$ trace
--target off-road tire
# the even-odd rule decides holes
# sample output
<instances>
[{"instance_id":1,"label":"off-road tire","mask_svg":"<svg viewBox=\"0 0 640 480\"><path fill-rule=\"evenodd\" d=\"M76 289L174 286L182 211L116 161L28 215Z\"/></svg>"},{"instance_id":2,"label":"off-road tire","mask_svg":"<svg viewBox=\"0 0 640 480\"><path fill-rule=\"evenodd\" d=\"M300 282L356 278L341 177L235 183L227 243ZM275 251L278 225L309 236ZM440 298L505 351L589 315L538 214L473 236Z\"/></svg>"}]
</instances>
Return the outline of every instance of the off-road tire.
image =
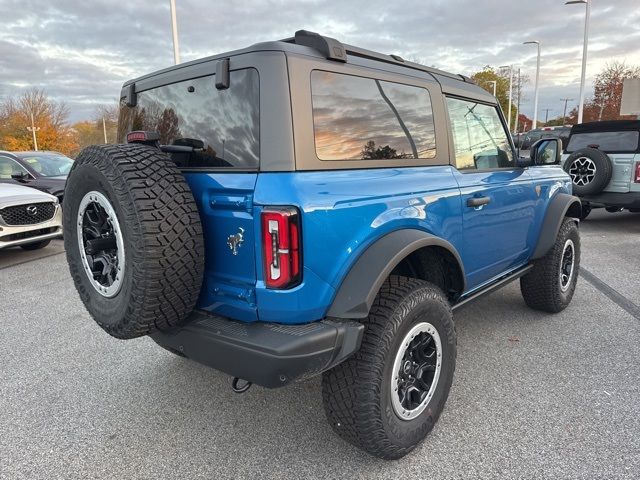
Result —
<instances>
[{"instance_id":1,"label":"off-road tire","mask_svg":"<svg viewBox=\"0 0 640 480\"><path fill-rule=\"evenodd\" d=\"M25 250L30 251L36 250L44 248L50 244L51 240L47 239L48 240L44 240L37 242L20 245L21 248Z\"/></svg>"},{"instance_id":2,"label":"off-road tire","mask_svg":"<svg viewBox=\"0 0 640 480\"><path fill-rule=\"evenodd\" d=\"M116 338L128 339L146 335L158 330L167 330L184 323L195 306L202 284L204 268L203 234L198 211L192 194L183 176L169 157L155 148L140 144L90 146L82 151L72 167L66 185L63 209L64 241L69 268L77 290L86 308L101 328ZM115 211L123 238L125 261L121 288L115 296L108 298L100 294L91 282L83 266L77 232L79 207L82 198L90 191L96 191L105 196Z\"/></svg>"},{"instance_id":3,"label":"off-road tire","mask_svg":"<svg viewBox=\"0 0 640 480\"><path fill-rule=\"evenodd\" d=\"M574 294L579 273L580 257L580 239L578 227L575 220L569 218L565 218L560 228L554 245L546 255L536 262L532 270L520 279L521 292L526 304L531 308L552 313L557 313L565 309L569 304ZM561 287L560 270L565 246L570 239L573 243L574 249L574 264L571 278L567 288L564 292Z\"/></svg>"},{"instance_id":4,"label":"off-road tire","mask_svg":"<svg viewBox=\"0 0 640 480\"><path fill-rule=\"evenodd\" d=\"M440 416L449 393L455 368L456 350L456 335L450 306L445 295L438 287L425 281L392 275L382 286L365 321L365 329L360 349L351 357L333 369L323 374L322 387L325 411L330 424L339 436L374 456L385 459L396 459L405 455L415 448L431 430ZM442 343L442 367L433 397L419 416L411 420L403 420L394 411L391 398L391 382L394 359L404 337L420 321L428 321L436 328Z\"/></svg>"},{"instance_id":5,"label":"off-road tire","mask_svg":"<svg viewBox=\"0 0 640 480\"><path fill-rule=\"evenodd\" d=\"M592 181L585 185L579 185L573 182L573 193L579 196L595 195L603 191L610 181L612 176L613 170L612 162L607 154L595 148L584 148L571 153L564 164L564 168L565 172L569 173L574 162L582 157L589 159L594 164L596 169L594 177Z\"/></svg>"}]
</instances>

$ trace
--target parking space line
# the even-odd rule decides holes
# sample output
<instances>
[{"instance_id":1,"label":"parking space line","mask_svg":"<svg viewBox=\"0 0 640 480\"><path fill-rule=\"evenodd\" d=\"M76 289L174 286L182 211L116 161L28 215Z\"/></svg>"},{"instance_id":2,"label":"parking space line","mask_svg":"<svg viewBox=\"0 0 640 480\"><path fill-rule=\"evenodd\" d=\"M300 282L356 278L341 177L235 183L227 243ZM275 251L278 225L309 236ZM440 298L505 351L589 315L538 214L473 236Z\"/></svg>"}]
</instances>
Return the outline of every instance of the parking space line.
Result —
<instances>
[{"instance_id":1,"label":"parking space line","mask_svg":"<svg viewBox=\"0 0 640 480\"><path fill-rule=\"evenodd\" d=\"M63 254L65 253L64 249L63 251L40 256L26 260L14 263L1 267L0 266L0 270L2 270L10 268L28 263L53 256Z\"/></svg>"},{"instance_id":2,"label":"parking space line","mask_svg":"<svg viewBox=\"0 0 640 480\"><path fill-rule=\"evenodd\" d=\"M593 286L602 293L636 319L640 320L640 307L603 281L583 267L580 267L580 275Z\"/></svg>"}]
</instances>

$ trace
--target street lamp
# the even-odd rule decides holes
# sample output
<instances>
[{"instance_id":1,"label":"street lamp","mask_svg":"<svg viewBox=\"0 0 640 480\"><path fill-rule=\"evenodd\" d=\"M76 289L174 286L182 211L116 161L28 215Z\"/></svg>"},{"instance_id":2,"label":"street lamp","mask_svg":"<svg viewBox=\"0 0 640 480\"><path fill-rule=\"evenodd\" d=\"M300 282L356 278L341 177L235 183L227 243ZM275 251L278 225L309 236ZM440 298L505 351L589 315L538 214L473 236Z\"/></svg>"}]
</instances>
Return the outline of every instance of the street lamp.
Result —
<instances>
[{"instance_id":1,"label":"street lamp","mask_svg":"<svg viewBox=\"0 0 640 480\"><path fill-rule=\"evenodd\" d=\"M577 123L582 123L583 117L583 113L585 90L586 67L587 63L588 38L591 0L567 0L564 5L581 4L586 4L584 33L583 50L582 65L580 89L580 94Z\"/></svg>"},{"instance_id":2,"label":"street lamp","mask_svg":"<svg viewBox=\"0 0 640 480\"><path fill-rule=\"evenodd\" d=\"M534 105L534 116L532 125L532 129L535 129L537 126L538 99L539 80L540 66L540 54L541 50L540 49L541 45L539 41L527 41L522 44L533 44L537 45L537 57L536 78L535 82Z\"/></svg>"},{"instance_id":3,"label":"street lamp","mask_svg":"<svg viewBox=\"0 0 640 480\"><path fill-rule=\"evenodd\" d=\"M172 31L174 52L174 62L176 65L180 63L179 44L177 29L176 9L175 0L170 0L170 6L172 27Z\"/></svg>"},{"instance_id":4,"label":"street lamp","mask_svg":"<svg viewBox=\"0 0 640 480\"><path fill-rule=\"evenodd\" d=\"M503 69L509 69L509 79L508 112L508 126L510 130L511 128L511 119L512 103L513 81L513 67L514 66L511 65L507 66L502 66L498 68Z\"/></svg>"},{"instance_id":5,"label":"street lamp","mask_svg":"<svg viewBox=\"0 0 640 480\"><path fill-rule=\"evenodd\" d=\"M487 83L492 84L493 84L493 95L495 98L496 94L496 91L497 81L487 81Z\"/></svg>"},{"instance_id":6,"label":"street lamp","mask_svg":"<svg viewBox=\"0 0 640 480\"><path fill-rule=\"evenodd\" d=\"M38 151L38 146L37 141L36 132L40 130L40 127L36 127L34 123L34 118L33 113L32 111L30 115L31 121L31 127L27 127L27 130L31 132L32 134L32 138L34 149L34 151Z\"/></svg>"}]
</instances>

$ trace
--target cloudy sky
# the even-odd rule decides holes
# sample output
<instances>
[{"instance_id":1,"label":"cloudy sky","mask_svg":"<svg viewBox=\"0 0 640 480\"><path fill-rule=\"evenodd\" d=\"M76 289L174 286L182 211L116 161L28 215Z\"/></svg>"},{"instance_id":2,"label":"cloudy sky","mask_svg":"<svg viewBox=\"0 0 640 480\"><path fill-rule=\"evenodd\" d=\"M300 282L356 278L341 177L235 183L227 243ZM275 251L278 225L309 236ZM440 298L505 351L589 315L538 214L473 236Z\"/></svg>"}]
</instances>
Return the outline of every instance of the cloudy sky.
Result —
<instances>
[{"instance_id":1,"label":"cloudy sky","mask_svg":"<svg viewBox=\"0 0 640 480\"><path fill-rule=\"evenodd\" d=\"M293 2L270 0L217 1L213 0L176 0L182 60L186 61L263 41L287 37L302 28L326 34L348 43L409 58L421 59L429 65L458 73L471 73L487 65L515 64L531 77L522 111L531 117L535 68L535 46L521 44L528 40L541 40L542 46L539 116L544 120L544 108L551 108L550 117L562 114L561 97L578 98L584 18L584 5L564 6L564 0L428 0L397 2L370 0L305 0ZM173 61L169 6L169 0L139 0L128 2L105 0L0 0L0 99L31 86L43 87L55 100L64 100L70 108L72 122L92 117L96 104L114 102L123 82L129 78L171 65ZM617 60L640 66L640 0L592 0L591 29L587 85L590 92L594 75L610 61Z\"/></svg>"}]
</instances>

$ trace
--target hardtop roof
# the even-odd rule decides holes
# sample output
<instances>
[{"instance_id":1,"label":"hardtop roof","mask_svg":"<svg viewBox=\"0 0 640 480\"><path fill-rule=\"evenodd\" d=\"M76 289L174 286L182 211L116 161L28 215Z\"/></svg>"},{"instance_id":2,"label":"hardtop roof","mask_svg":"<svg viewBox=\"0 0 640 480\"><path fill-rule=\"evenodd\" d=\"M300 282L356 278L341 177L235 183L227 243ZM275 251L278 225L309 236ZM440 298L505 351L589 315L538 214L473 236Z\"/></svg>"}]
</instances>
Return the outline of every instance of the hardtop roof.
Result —
<instances>
[{"instance_id":1,"label":"hardtop roof","mask_svg":"<svg viewBox=\"0 0 640 480\"><path fill-rule=\"evenodd\" d=\"M388 55L358 47L341 43L327 37L320 36L312 32L298 31L295 37L280 40L257 43L245 48L222 53L183 63L163 69L126 81L123 87L139 81L198 64L249 53L273 51L301 54L326 59L319 50L295 42L300 32L336 42L345 50L347 64L350 56L365 58L380 63L379 69L393 71L390 67L385 68L385 64L390 66L403 67L409 70L417 70L461 82L462 83L475 83L463 75L450 73L445 71L419 64L414 62L406 61L397 55Z\"/></svg>"},{"instance_id":2,"label":"hardtop roof","mask_svg":"<svg viewBox=\"0 0 640 480\"><path fill-rule=\"evenodd\" d=\"M571 130L571 134L597 132L625 131L629 130L636 131L640 131L640 120L612 120L608 121L602 121L590 122L574 125Z\"/></svg>"}]
</instances>

